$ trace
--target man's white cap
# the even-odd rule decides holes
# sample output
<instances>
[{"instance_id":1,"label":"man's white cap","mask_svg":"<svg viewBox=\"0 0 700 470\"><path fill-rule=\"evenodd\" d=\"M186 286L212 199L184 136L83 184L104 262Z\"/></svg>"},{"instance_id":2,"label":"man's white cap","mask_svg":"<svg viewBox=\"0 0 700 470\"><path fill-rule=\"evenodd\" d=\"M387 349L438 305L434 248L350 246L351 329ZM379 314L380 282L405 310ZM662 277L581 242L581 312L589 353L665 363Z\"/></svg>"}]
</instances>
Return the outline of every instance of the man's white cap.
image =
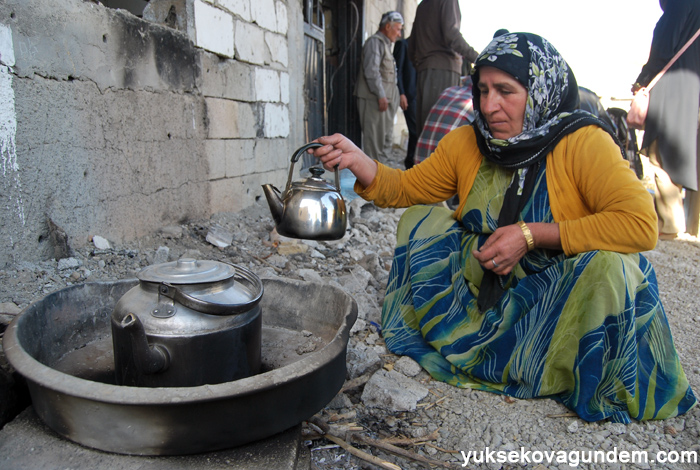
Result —
<instances>
[{"instance_id":1,"label":"man's white cap","mask_svg":"<svg viewBox=\"0 0 700 470\"><path fill-rule=\"evenodd\" d=\"M380 27L388 23L396 23L405 24L402 16L399 12L395 11L391 11L383 14L380 23Z\"/></svg>"}]
</instances>

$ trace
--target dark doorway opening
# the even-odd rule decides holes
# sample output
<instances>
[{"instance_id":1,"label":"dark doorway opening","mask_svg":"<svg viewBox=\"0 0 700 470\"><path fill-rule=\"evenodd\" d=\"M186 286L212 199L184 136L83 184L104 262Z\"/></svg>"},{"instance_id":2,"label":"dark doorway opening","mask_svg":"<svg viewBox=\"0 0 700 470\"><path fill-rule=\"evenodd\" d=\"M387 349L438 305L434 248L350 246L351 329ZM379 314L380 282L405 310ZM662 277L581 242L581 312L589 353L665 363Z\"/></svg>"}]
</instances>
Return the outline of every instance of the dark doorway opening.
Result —
<instances>
[{"instance_id":1,"label":"dark doorway opening","mask_svg":"<svg viewBox=\"0 0 700 470\"><path fill-rule=\"evenodd\" d=\"M357 144L361 144L361 128L359 123L356 105L353 93L360 66L362 43L362 29L364 11L363 0L324 0L323 5L326 18L326 45L325 49L327 85L327 102L326 107L329 134L338 132L344 134Z\"/></svg>"}]
</instances>

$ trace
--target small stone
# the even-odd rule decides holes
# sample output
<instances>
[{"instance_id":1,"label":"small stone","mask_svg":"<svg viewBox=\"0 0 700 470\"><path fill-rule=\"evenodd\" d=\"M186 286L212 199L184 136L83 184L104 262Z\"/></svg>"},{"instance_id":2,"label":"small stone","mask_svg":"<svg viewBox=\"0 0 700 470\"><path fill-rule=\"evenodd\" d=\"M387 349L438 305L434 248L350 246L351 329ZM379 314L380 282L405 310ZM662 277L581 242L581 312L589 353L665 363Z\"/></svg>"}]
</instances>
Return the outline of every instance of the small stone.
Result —
<instances>
[{"instance_id":1,"label":"small stone","mask_svg":"<svg viewBox=\"0 0 700 470\"><path fill-rule=\"evenodd\" d=\"M394 416L389 415L384 418L384 420L385 424L390 427L395 427L398 421Z\"/></svg>"},{"instance_id":2,"label":"small stone","mask_svg":"<svg viewBox=\"0 0 700 470\"><path fill-rule=\"evenodd\" d=\"M371 333L370 336L369 334L365 340L365 342L369 345L375 345L379 339L379 335L376 333Z\"/></svg>"},{"instance_id":3,"label":"small stone","mask_svg":"<svg viewBox=\"0 0 700 470\"><path fill-rule=\"evenodd\" d=\"M295 254L299 254L308 252L310 246L296 242L281 242L277 247L277 251L279 255L287 256Z\"/></svg>"},{"instance_id":4,"label":"small stone","mask_svg":"<svg viewBox=\"0 0 700 470\"><path fill-rule=\"evenodd\" d=\"M170 251L168 247L163 246L159 246L157 250L156 251L154 258L154 264L160 264L168 262L169 258L169 253Z\"/></svg>"},{"instance_id":5,"label":"small stone","mask_svg":"<svg viewBox=\"0 0 700 470\"><path fill-rule=\"evenodd\" d=\"M98 235L94 235L92 239L93 245L99 250L108 250L112 247L111 246L108 240Z\"/></svg>"},{"instance_id":6,"label":"small stone","mask_svg":"<svg viewBox=\"0 0 700 470\"><path fill-rule=\"evenodd\" d=\"M362 396L362 402L368 407L375 407L391 411L412 411L416 409L418 401L424 398L428 393L428 389L397 372L380 369L373 375L365 386Z\"/></svg>"},{"instance_id":7,"label":"small stone","mask_svg":"<svg viewBox=\"0 0 700 470\"><path fill-rule=\"evenodd\" d=\"M308 282L324 283L324 281L320 274L316 270L310 269L299 269L298 272L302 279Z\"/></svg>"},{"instance_id":8,"label":"small stone","mask_svg":"<svg viewBox=\"0 0 700 470\"><path fill-rule=\"evenodd\" d=\"M567 430L570 433L577 433L579 429L579 422L577 421L573 421L568 425Z\"/></svg>"},{"instance_id":9,"label":"small stone","mask_svg":"<svg viewBox=\"0 0 700 470\"><path fill-rule=\"evenodd\" d=\"M206 237L206 241L220 248L224 248L230 246L233 240L233 236L232 233L217 225L213 225L209 230Z\"/></svg>"},{"instance_id":10,"label":"small stone","mask_svg":"<svg viewBox=\"0 0 700 470\"><path fill-rule=\"evenodd\" d=\"M275 254L267 258L267 263L268 263L273 266L280 268L284 268L287 264L289 261L286 257L278 254Z\"/></svg>"},{"instance_id":11,"label":"small stone","mask_svg":"<svg viewBox=\"0 0 700 470\"><path fill-rule=\"evenodd\" d=\"M621 423L616 423L608 422L610 423L606 423L606 429L610 431L612 434L617 435L621 435L626 433L627 429L625 425Z\"/></svg>"},{"instance_id":12,"label":"small stone","mask_svg":"<svg viewBox=\"0 0 700 470\"><path fill-rule=\"evenodd\" d=\"M311 257L317 259L326 259L326 256L314 249L312 249L309 254L310 254Z\"/></svg>"},{"instance_id":13,"label":"small stone","mask_svg":"<svg viewBox=\"0 0 700 470\"><path fill-rule=\"evenodd\" d=\"M0 303L0 313L8 314L13 315L20 314L21 310L15 303L11 302L2 302L4 303Z\"/></svg>"},{"instance_id":14,"label":"small stone","mask_svg":"<svg viewBox=\"0 0 700 470\"><path fill-rule=\"evenodd\" d=\"M349 348L347 352L347 374L349 379L355 378L365 374L373 372L382 367L382 360L378 353L372 350L356 348Z\"/></svg>"},{"instance_id":15,"label":"small stone","mask_svg":"<svg viewBox=\"0 0 700 470\"><path fill-rule=\"evenodd\" d=\"M295 352L299 355L308 354L306 353L314 352L316 349L316 345L314 341L313 340L309 340L296 348Z\"/></svg>"},{"instance_id":16,"label":"small stone","mask_svg":"<svg viewBox=\"0 0 700 470\"><path fill-rule=\"evenodd\" d=\"M350 274L338 278L338 283L342 286L344 290L350 293L363 292L367 287L373 275L359 265L353 268Z\"/></svg>"},{"instance_id":17,"label":"small stone","mask_svg":"<svg viewBox=\"0 0 700 470\"><path fill-rule=\"evenodd\" d=\"M394 365L394 370L395 370L409 377L414 377L421 372L422 368L416 361L406 356L402 356Z\"/></svg>"},{"instance_id":18,"label":"small stone","mask_svg":"<svg viewBox=\"0 0 700 470\"><path fill-rule=\"evenodd\" d=\"M69 258L64 258L59 260L57 266L59 271L71 270L80 267L81 263L78 259L71 257Z\"/></svg>"},{"instance_id":19,"label":"small stone","mask_svg":"<svg viewBox=\"0 0 700 470\"><path fill-rule=\"evenodd\" d=\"M162 227L159 231L160 235L167 239L180 239L183 234L182 226L173 225L169 226Z\"/></svg>"},{"instance_id":20,"label":"small stone","mask_svg":"<svg viewBox=\"0 0 700 470\"><path fill-rule=\"evenodd\" d=\"M358 318L353 325L351 329L350 334L353 335L361 331L364 331L367 327L367 323L364 319L360 318Z\"/></svg>"},{"instance_id":21,"label":"small stone","mask_svg":"<svg viewBox=\"0 0 700 470\"><path fill-rule=\"evenodd\" d=\"M345 393L339 392L327 406L327 408L332 409L352 408L353 406L352 402L348 396Z\"/></svg>"}]
</instances>

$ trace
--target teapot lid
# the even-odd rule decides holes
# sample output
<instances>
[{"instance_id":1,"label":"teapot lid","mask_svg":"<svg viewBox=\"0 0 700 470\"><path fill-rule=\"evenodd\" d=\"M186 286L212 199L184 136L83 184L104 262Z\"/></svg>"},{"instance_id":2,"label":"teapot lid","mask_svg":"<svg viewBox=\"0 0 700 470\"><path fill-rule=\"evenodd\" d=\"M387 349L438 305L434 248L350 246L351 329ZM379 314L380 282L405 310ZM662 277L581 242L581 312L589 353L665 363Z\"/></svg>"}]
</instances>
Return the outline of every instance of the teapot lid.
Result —
<instances>
[{"instance_id":1,"label":"teapot lid","mask_svg":"<svg viewBox=\"0 0 700 470\"><path fill-rule=\"evenodd\" d=\"M137 273L137 277L140 281L158 283L165 283L182 285L187 284L193 284L210 283L222 281L232 278L236 274L236 270L235 266L229 264L211 260L197 260L189 258L182 258L174 262L170 262L148 266Z\"/></svg>"},{"instance_id":2,"label":"teapot lid","mask_svg":"<svg viewBox=\"0 0 700 470\"><path fill-rule=\"evenodd\" d=\"M337 191L336 187L320 176L326 171L323 168L315 166L309 168L311 176L301 181L296 181L291 184L292 187L328 191Z\"/></svg>"}]
</instances>

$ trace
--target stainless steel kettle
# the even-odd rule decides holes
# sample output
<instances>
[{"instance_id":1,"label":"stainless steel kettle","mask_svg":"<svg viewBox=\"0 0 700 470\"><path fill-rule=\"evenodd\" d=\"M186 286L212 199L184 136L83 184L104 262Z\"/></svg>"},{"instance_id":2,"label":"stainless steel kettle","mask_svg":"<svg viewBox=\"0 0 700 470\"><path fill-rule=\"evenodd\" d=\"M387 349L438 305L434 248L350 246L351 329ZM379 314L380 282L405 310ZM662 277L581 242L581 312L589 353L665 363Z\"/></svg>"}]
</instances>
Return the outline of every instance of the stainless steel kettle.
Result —
<instances>
[{"instance_id":1,"label":"stainless steel kettle","mask_svg":"<svg viewBox=\"0 0 700 470\"><path fill-rule=\"evenodd\" d=\"M342 238L345 234L347 226L347 215L345 202L340 191L339 170L335 167L335 187L322 178L325 169L318 167L310 167L312 176L302 181L292 182L294 165L305 151L311 148L322 147L320 143L309 143L298 149L292 156L286 188L283 194L271 184L261 185L266 197L279 234L293 238L317 240L336 240Z\"/></svg>"},{"instance_id":2,"label":"stainless steel kettle","mask_svg":"<svg viewBox=\"0 0 700 470\"><path fill-rule=\"evenodd\" d=\"M226 382L257 374L261 366L261 343L262 323L260 302L263 292L262 281L253 273L242 267L216 261L183 259L174 262L158 264L146 267L137 274L140 283L121 297L114 308L111 319L115 366L115 380L118 385L155 387L185 387Z\"/></svg>"}]
</instances>

